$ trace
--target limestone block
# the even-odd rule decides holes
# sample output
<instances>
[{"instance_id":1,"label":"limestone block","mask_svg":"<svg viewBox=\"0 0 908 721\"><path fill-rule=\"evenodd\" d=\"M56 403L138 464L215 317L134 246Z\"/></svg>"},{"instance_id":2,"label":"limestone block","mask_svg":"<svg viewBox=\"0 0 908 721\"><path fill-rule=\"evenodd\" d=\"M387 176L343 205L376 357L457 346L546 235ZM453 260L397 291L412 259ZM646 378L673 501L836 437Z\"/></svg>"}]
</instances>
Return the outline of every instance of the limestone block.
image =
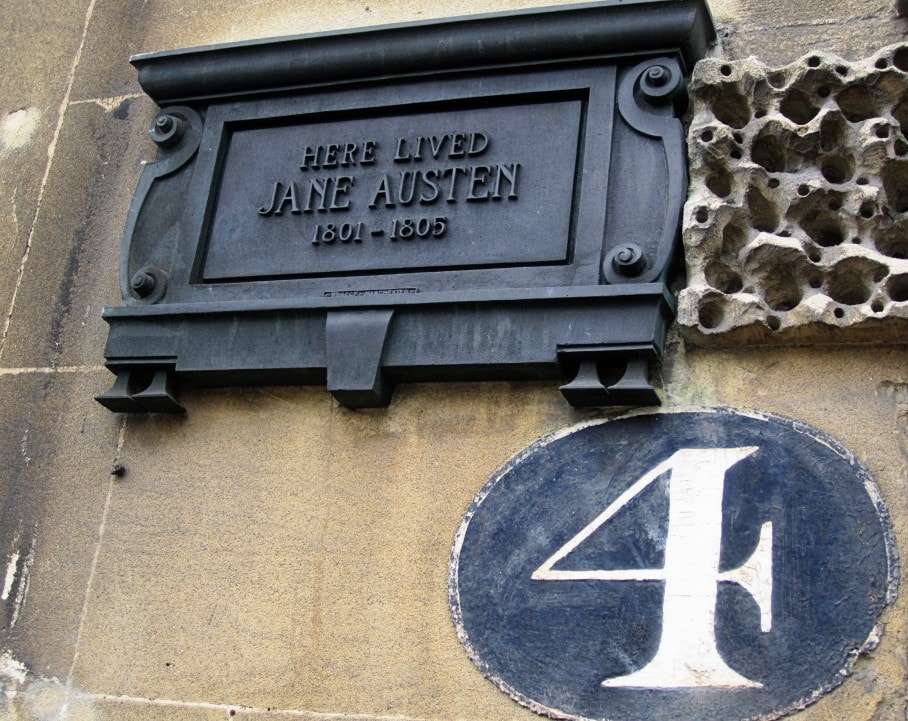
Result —
<instances>
[{"instance_id":1,"label":"limestone block","mask_svg":"<svg viewBox=\"0 0 908 721\"><path fill-rule=\"evenodd\" d=\"M697 343L890 342L908 337L908 44L886 47L865 60L851 63L826 53L814 52L791 64L774 70L753 58L732 62L712 57L697 64L691 82L692 120L689 132L690 191L684 214L683 237L688 277L679 299L678 321L687 338Z\"/></svg>"}]
</instances>

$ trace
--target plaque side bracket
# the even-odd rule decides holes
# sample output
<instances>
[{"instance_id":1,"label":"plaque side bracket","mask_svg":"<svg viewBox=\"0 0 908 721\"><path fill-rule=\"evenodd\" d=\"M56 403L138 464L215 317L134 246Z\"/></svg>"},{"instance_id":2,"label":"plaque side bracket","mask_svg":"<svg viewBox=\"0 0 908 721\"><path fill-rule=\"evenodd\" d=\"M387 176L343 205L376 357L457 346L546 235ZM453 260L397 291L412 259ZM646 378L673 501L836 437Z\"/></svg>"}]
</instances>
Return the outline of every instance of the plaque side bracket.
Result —
<instances>
[{"instance_id":1,"label":"plaque side bracket","mask_svg":"<svg viewBox=\"0 0 908 721\"><path fill-rule=\"evenodd\" d=\"M128 211L121 243L119 278L119 283L123 300L137 302L157 302L164 295L161 288L150 288L147 294L134 287L132 271L133 267L133 243L141 215L155 183L177 172L194 158L201 142L203 123L198 113L187 106L171 106L157 114L148 133L159 147L159 155L157 159L145 165L135 191Z\"/></svg>"},{"instance_id":2,"label":"plaque side bracket","mask_svg":"<svg viewBox=\"0 0 908 721\"><path fill-rule=\"evenodd\" d=\"M623 74L618 91L618 110L643 153L637 161L642 163L647 156L654 173L664 170L664 180L650 185L648 198L633 198L621 197L613 207L612 224L604 249L603 276L608 283L657 282L666 278L676 253L682 208L686 197L687 179L684 151L684 135L680 117L687 105L686 83L679 60L674 57L657 57L638 64ZM640 207L632 199L652 210L655 222L641 229L638 216L627 216L627 209ZM626 216L625 223L620 216Z\"/></svg>"}]
</instances>

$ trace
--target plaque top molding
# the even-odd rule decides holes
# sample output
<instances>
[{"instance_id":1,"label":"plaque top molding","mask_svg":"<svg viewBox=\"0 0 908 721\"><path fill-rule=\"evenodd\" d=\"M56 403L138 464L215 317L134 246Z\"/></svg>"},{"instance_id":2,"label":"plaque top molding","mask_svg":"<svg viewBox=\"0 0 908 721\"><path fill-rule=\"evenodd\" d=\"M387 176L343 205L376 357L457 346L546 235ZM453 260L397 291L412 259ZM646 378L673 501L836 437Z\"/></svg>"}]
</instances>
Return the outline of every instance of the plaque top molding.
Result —
<instances>
[{"instance_id":1,"label":"plaque top molding","mask_svg":"<svg viewBox=\"0 0 908 721\"><path fill-rule=\"evenodd\" d=\"M260 39L137 54L129 60L137 69L141 88L159 104L292 89L311 86L515 64L544 63L583 58L603 58L663 52L677 53L687 73L717 39L706 0L608 0L597 2L463 16Z\"/></svg>"}]
</instances>

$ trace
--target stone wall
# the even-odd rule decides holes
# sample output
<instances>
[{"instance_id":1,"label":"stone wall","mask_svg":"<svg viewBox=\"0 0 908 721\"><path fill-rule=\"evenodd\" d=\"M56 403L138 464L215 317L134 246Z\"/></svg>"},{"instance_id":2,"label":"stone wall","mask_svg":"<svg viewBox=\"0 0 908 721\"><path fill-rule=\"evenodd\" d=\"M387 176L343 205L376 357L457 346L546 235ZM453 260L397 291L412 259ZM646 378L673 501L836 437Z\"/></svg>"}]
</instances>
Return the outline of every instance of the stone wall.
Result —
<instances>
[{"instance_id":1,"label":"stone wall","mask_svg":"<svg viewBox=\"0 0 908 721\"><path fill-rule=\"evenodd\" d=\"M456 0L440 6L427 0L364 0L225 2L178 0L12 0L3 16L0 86L0 400L0 558L3 562L0 719L204 720L225 718L433 721L534 719L481 677L457 642L446 601L447 561L453 534L474 493L499 465L538 436L599 413L582 414L566 406L554 384L508 383L402 386L388 409L356 413L340 408L321 387L188 392L186 418L122 418L91 400L111 379L101 365L105 331L99 309L117 301L116 273L119 237L142 159L154 154L145 132L155 108L139 91L127 59L132 52L525 6L528 0ZM908 557L908 351L893 341L872 351L826 347L746 350L696 348L674 334L662 372L665 404L729 405L784 414L810 423L838 438L872 470L889 504L902 557ZM890 0L723 0L712 5L730 60L753 55L775 67L816 51L855 61L903 39L908 21L897 19ZM906 711L908 608L905 594L885 613L883 641L840 688L800 715L804 720L903 721Z\"/></svg>"},{"instance_id":2,"label":"stone wall","mask_svg":"<svg viewBox=\"0 0 908 721\"><path fill-rule=\"evenodd\" d=\"M688 278L679 300L679 323L692 342L893 342L908 334L908 153L908 45L897 43L855 64L822 52L810 52L794 63L773 69L753 58L736 62L718 58L699 62L691 80L692 116L688 136L691 183L683 231Z\"/></svg>"}]
</instances>

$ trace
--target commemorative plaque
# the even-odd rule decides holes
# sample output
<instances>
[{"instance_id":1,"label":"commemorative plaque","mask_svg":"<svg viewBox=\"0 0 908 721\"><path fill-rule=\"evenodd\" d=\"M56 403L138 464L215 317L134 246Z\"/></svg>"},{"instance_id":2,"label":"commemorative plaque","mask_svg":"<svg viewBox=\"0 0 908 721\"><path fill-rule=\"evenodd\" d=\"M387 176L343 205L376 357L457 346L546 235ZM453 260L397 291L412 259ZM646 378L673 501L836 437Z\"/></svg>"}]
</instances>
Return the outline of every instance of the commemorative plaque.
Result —
<instances>
[{"instance_id":1,"label":"commemorative plaque","mask_svg":"<svg viewBox=\"0 0 908 721\"><path fill-rule=\"evenodd\" d=\"M657 403L647 369L659 357L674 304L666 289L675 256L686 179L681 114L686 104L685 77L716 37L704 0L648 0L598 3L273 39L135 56L141 86L161 107L149 132L159 155L142 173L126 222L120 270L122 304L103 313L111 328L104 356L117 382L97 400L116 412L179 411L176 384L325 383L341 403L353 407L385 405L394 383L401 381L564 378L563 393L575 405Z\"/></svg>"}]
</instances>

